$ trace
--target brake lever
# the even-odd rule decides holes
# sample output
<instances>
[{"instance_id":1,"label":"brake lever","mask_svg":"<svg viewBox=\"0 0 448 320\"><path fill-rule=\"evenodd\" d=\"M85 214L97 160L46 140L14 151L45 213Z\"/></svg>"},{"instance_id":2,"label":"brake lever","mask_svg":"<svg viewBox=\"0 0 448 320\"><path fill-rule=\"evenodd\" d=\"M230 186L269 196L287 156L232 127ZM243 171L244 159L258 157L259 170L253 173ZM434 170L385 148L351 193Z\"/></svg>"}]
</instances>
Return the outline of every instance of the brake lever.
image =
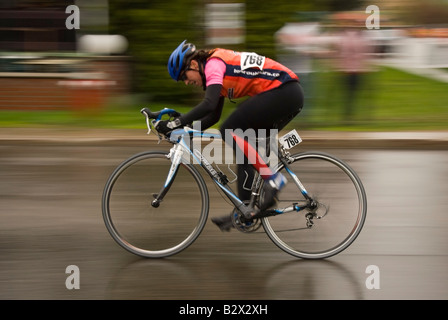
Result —
<instances>
[{"instance_id":1,"label":"brake lever","mask_svg":"<svg viewBox=\"0 0 448 320\"><path fill-rule=\"evenodd\" d=\"M155 131L158 137L158 144L160 144L163 139L162 135L156 130ZM154 121L156 120L152 120L152 123L155 128L154 122L156 122Z\"/></svg>"},{"instance_id":2,"label":"brake lever","mask_svg":"<svg viewBox=\"0 0 448 320\"><path fill-rule=\"evenodd\" d=\"M147 113L148 112L143 111L145 110L143 108L141 111L142 115L143 113L146 119L146 123L148 130L147 134L149 135L151 132L151 128L149 116Z\"/></svg>"}]
</instances>

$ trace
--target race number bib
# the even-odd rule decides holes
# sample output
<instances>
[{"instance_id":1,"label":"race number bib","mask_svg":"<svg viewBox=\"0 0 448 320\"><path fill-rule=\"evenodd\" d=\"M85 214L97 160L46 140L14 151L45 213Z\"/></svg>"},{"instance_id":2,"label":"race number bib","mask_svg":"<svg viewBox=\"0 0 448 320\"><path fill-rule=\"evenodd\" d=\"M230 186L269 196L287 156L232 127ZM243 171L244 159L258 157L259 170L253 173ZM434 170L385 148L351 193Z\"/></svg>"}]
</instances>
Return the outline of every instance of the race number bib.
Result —
<instances>
[{"instance_id":1,"label":"race number bib","mask_svg":"<svg viewBox=\"0 0 448 320\"><path fill-rule=\"evenodd\" d=\"M279 141L282 146L286 149L290 149L295 146L302 142L302 140L295 129L294 129L283 136L279 138Z\"/></svg>"},{"instance_id":2,"label":"race number bib","mask_svg":"<svg viewBox=\"0 0 448 320\"><path fill-rule=\"evenodd\" d=\"M263 70L264 65L265 61L266 58L255 53L243 52L241 55L241 63L240 61L241 70L244 70L250 68L257 68L261 70Z\"/></svg>"}]
</instances>

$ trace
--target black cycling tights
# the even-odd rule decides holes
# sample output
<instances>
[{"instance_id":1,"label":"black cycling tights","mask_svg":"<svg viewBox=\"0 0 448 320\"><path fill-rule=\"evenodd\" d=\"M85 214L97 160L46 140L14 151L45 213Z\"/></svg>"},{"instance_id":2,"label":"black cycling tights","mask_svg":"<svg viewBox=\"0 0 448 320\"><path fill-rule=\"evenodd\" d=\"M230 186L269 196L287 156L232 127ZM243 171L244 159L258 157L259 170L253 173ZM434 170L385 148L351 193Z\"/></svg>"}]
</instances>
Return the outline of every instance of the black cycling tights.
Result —
<instances>
[{"instance_id":1,"label":"black cycling tights","mask_svg":"<svg viewBox=\"0 0 448 320\"><path fill-rule=\"evenodd\" d=\"M240 104L234 112L225 120L220 129L221 134L225 141L235 149L237 144L233 140L232 132L244 131L248 129L253 129L258 138L258 130L263 129L268 133L270 129L274 129L281 130L300 112L303 106L303 92L302 88L298 82L288 82L275 89L260 94L249 98ZM250 187L253 181L254 175L254 169L246 158L243 164L238 164L238 193L241 200L249 200L250 196ZM236 129L242 130L232 131Z\"/></svg>"}]
</instances>

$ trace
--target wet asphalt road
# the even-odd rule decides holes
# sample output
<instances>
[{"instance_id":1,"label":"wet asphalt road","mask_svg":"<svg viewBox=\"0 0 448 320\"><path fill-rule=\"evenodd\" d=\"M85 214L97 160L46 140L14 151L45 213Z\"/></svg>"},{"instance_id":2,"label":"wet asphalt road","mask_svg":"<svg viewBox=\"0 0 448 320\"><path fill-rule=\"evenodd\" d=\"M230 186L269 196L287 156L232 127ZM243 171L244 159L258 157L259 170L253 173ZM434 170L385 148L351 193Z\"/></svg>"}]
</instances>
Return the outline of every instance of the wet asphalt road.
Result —
<instances>
[{"instance_id":1,"label":"wet asphalt road","mask_svg":"<svg viewBox=\"0 0 448 320\"><path fill-rule=\"evenodd\" d=\"M148 143L138 142L125 146L112 143L42 143L36 142L1 142L0 150L0 299L157 299L230 300L251 299L285 300L294 299L448 299L448 180L448 150L343 149L323 150L334 154L345 160L356 170L363 181L368 195L368 217L363 230L354 244L341 254L326 260L308 261L297 259L281 251L264 234L222 233L209 222L197 241L185 251L170 258L154 260L142 259L125 251L115 243L106 230L101 216L101 196L105 182L115 166L132 154L148 149ZM214 188L210 188L211 202L210 217L228 213L230 208ZM79 268L79 289L67 290L66 281L70 274L65 269L74 264ZM375 288L368 288L366 281L372 285L370 266L376 268Z\"/></svg>"}]
</instances>

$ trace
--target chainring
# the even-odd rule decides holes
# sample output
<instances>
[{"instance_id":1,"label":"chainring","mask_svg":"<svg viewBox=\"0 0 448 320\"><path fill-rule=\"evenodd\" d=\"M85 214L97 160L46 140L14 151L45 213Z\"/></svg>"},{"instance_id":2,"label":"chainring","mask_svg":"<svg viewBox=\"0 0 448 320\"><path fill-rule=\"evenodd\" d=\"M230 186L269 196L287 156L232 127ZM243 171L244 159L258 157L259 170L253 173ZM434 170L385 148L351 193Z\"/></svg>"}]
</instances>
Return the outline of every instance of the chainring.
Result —
<instances>
[{"instance_id":1,"label":"chainring","mask_svg":"<svg viewBox=\"0 0 448 320\"><path fill-rule=\"evenodd\" d=\"M256 218L248 220L244 216L239 210L235 208L232 213L231 218L233 226L239 231L244 233L248 233L253 232L257 230L261 227L261 219Z\"/></svg>"}]
</instances>

